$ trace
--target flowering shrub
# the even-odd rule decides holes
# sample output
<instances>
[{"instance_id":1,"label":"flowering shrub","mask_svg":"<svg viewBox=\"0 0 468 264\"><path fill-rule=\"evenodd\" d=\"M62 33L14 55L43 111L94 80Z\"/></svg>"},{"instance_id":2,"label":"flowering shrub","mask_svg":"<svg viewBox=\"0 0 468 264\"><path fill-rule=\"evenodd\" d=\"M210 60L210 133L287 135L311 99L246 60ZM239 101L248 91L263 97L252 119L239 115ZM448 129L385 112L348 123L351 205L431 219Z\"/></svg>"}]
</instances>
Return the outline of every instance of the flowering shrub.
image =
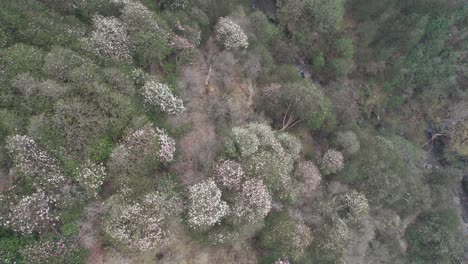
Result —
<instances>
[{"instance_id":1,"label":"flowering shrub","mask_svg":"<svg viewBox=\"0 0 468 264\"><path fill-rule=\"evenodd\" d=\"M218 230L215 230L211 231L208 235L209 242L215 245L225 245L232 244L239 240L240 236L238 232L231 230L227 228L220 227Z\"/></svg>"},{"instance_id":2,"label":"flowering shrub","mask_svg":"<svg viewBox=\"0 0 468 264\"><path fill-rule=\"evenodd\" d=\"M365 219L369 213L369 205L365 195L354 190L348 193L347 193L340 198L341 205L338 211L341 216L348 223L354 225L360 224L364 218Z\"/></svg>"},{"instance_id":3,"label":"flowering shrub","mask_svg":"<svg viewBox=\"0 0 468 264\"><path fill-rule=\"evenodd\" d=\"M335 173L343 169L344 167L344 159L343 155L338 151L333 149L329 149L322 158L321 163L321 169L323 170L324 174L330 174Z\"/></svg>"},{"instance_id":4,"label":"flowering shrub","mask_svg":"<svg viewBox=\"0 0 468 264\"><path fill-rule=\"evenodd\" d=\"M269 125L265 124L257 123L251 123L247 125L246 124L246 128L251 133L256 135L259 141L259 145L263 146L267 146L276 145L277 143L274 132Z\"/></svg>"},{"instance_id":5,"label":"flowering shrub","mask_svg":"<svg viewBox=\"0 0 468 264\"><path fill-rule=\"evenodd\" d=\"M278 133L277 138L283 148L291 157L298 158L300 153L302 149L302 146L299 140L295 137L287 133Z\"/></svg>"},{"instance_id":6,"label":"flowering shrub","mask_svg":"<svg viewBox=\"0 0 468 264\"><path fill-rule=\"evenodd\" d=\"M238 217L247 221L251 223L261 220L268 214L271 208L272 204L271 198L269 193L267 189L262 180L251 179L243 183L241 193L237 200L233 210L233 213Z\"/></svg>"},{"instance_id":7,"label":"flowering shrub","mask_svg":"<svg viewBox=\"0 0 468 264\"><path fill-rule=\"evenodd\" d=\"M0 200L5 205L0 216L0 225L24 234L38 233L42 233L52 228L59 222L60 216L60 201L64 196L64 191L67 182L56 160L52 158L32 139L26 136L14 135L6 139L6 146L13 163L11 171L14 175L23 179L21 188L15 185L12 186L5 195L0 196ZM21 194L25 192L25 189L27 194Z\"/></svg>"},{"instance_id":8,"label":"flowering shrub","mask_svg":"<svg viewBox=\"0 0 468 264\"><path fill-rule=\"evenodd\" d=\"M271 193L280 195L280 198L288 200L294 196L291 188L292 184L291 174L294 169L294 162L297 159L302 148L298 139L291 135L282 132L274 131L267 124L251 123L244 126L232 128L231 132L225 141L225 148L228 155L235 158L239 159L245 170L246 176L263 180Z\"/></svg>"},{"instance_id":9,"label":"flowering shrub","mask_svg":"<svg viewBox=\"0 0 468 264\"><path fill-rule=\"evenodd\" d=\"M103 182L107 175L105 168L102 164L95 164L88 161L82 165L81 168L77 169L77 180L87 192L90 197L97 198L98 196L99 190L102 186Z\"/></svg>"},{"instance_id":10,"label":"flowering shrub","mask_svg":"<svg viewBox=\"0 0 468 264\"><path fill-rule=\"evenodd\" d=\"M159 0L160 4L163 8L167 8L172 10L177 9L184 9L188 7L189 5L189 0Z\"/></svg>"},{"instance_id":11,"label":"flowering shrub","mask_svg":"<svg viewBox=\"0 0 468 264\"><path fill-rule=\"evenodd\" d=\"M156 166L159 159L159 138L157 132L149 125L139 129L128 133L126 137L122 141L112 152L108 166L110 174L116 177L116 180L126 182L129 180L139 180L141 176L146 175Z\"/></svg>"},{"instance_id":12,"label":"flowering shrub","mask_svg":"<svg viewBox=\"0 0 468 264\"><path fill-rule=\"evenodd\" d=\"M302 185L310 192L316 190L319 185L321 181L321 177L319 169L315 166L313 162L309 161L303 161L298 163L297 167L295 172L296 178L300 180Z\"/></svg>"},{"instance_id":13,"label":"flowering shrub","mask_svg":"<svg viewBox=\"0 0 468 264\"><path fill-rule=\"evenodd\" d=\"M215 166L214 173L215 178L218 183L225 188L237 190L241 188L241 182L244 177L244 172L241 165L238 162L230 160L226 160L220 162Z\"/></svg>"},{"instance_id":14,"label":"flowering shrub","mask_svg":"<svg viewBox=\"0 0 468 264\"><path fill-rule=\"evenodd\" d=\"M144 85L142 93L145 104L147 110L151 110L152 108L156 108L161 111L168 114L176 115L184 111L183 101L172 94L172 93L168 85L160 83L155 80L150 80Z\"/></svg>"},{"instance_id":15,"label":"flowering shrub","mask_svg":"<svg viewBox=\"0 0 468 264\"><path fill-rule=\"evenodd\" d=\"M340 218L335 217L330 224L325 225L323 228L319 229L318 235L320 236L317 245L320 255L320 259L323 259L323 262L330 261L333 263L347 263L344 260L344 254L347 247L349 241L350 235L348 227L344 221Z\"/></svg>"},{"instance_id":16,"label":"flowering shrub","mask_svg":"<svg viewBox=\"0 0 468 264\"><path fill-rule=\"evenodd\" d=\"M291 183L291 179L290 175L294 168L294 160L287 156L279 156L272 152L264 151L257 153L247 160L245 162L245 167L247 175L254 178L263 179L271 191L279 191L283 190L288 187Z\"/></svg>"},{"instance_id":17,"label":"flowering shrub","mask_svg":"<svg viewBox=\"0 0 468 264\"><path fill-rule=\"evenodd\" d=\"M360 143L357 136L354 132L350 131L345 131L347 132L337 132L335 141L336 145L342 149L345 154L349 154L350 155L354 154L358 152L360 148Z\"/></svg>"},{"instance_id":18,"label":"flowering shrub","mask_svg":"<svg viewBox=\"0 0 468 264\"><path fill-rule=\"evenodd\" d=\"M189 187L189 199L190 205L188 214L189 224L192 228L198 229L202 229L213 226L219 223L223 217L227 215L229 211L228 205L223 201L221 199L221 190L218 188L213 180L210 179L193 185Z\"/></svg>"},{"instance_id":19,"label":"flowering shrub","mask_svg":"<svg viewBox=\"0 0 468 264\"><path fill-rule=\"evenodd\" d=\"M227 49L231 49L240 48L246 49L248 46L248 39L241 27L228 18L222 17L219 21L216 28L216 37L217 41Z\"/></svg>"},{"instance_id":20,"label":"flowering shrub","mask_svg":"<svg viewBox=\"0 0 468 264\"><path fill-rule=\"evenodd\" d=\"M159 152L158 156L160 161L166 163L172 162L174 158L174 154L176 150L175 144L176 144L175 140L168 136L166 132L162 129L156 128L157 136L158 134L159 148Z\"/></svg>"},{"instance_id":21,"label":"flowering shrub","mask_svg":"<svg viewBox=\"0 0 468 264\"><path fill-rule=\"evenodd\" d=\"M237 151L241 157L249 156L254 153L258 150L259 142L260 144L258 137L253 133L247 129L239 127L234 127L232 130L229 138L225 142L227 150L231 155L236 155Z\"/></svg>"},{"instance_id":22,"label":"flowering shrub","mask_svg":"<svg viewBox=\"0 0 468 264\"><path fill-rule=\"evenodd\" d=\"M87 42L88 48L90 48L92 53L105 58L113 58L122 61L131 61L130 48L130 42L126 26L116 18L112 17L104 17L100 15L95 15L93 18L94 30Z\"/></svg>"},{"instance_id":23,"label":"flowering shrub","mask_svg":"<svg viewBox=\"0 0 468 264\"><path fill-rule=\"evenodd\" d=\"M147 172L154 167L156 162L169 163L174 159L174 154L176 150L175 145L175 140L168 136L164 130L158 128L153 129L152 124L149 124L140 129L130 132L118 146L112 151L109 167L111 174L128 176L132 175L139 176Z\"/></svg>"},{"instance_id":24,"label":"flowering shrub","mask_svg":"<svg viewBox=\"0 0 468 264\"><path fill-rule=\"evenodd\" d=\"M302 221L290 218L286 213L275 213L268 217L265 229L263 230L260 238L262 246L280 253L283 257L287 257L296 260L300 259L304 253L305 250L312 241L312 233L309 227L305 225Z\"/></svg>"},{"instance_id":25,"label":"flowering shrub","mask_svg":"<svg viewBox=\"0 0 468 264\"><path fill-rule=\"evenodd\" d=\"M178 199L166 199L161 193L153 193L145 196L141 202L137 202L131 203L119 197L112 197L108 203L110 207L108 213L108 217L104 218L103 227L105 233L116 242L120 245L124 246L133 251L144 251L156 248L168 244L170 240L170 233L167 228L167 222L169 217L181 207Z\"/></svg>"},{"instance_id":26,"label":"flowering shrub","mask_svg":"<svg viewBox=\"0 0 468 264\"><path fill-rule=\"evenodd\" d=\"M0 197L0 202L5 203L10 203L10 205L6 212L0 216L0 225L23 234L32 234L33 232L42 233L51 229L59 222L60 216L58 205L58 197L40 191L32 194L32 195L20 197L15 196L11 197L6 197L4 196ZM10 194L14 190L10 189Z\"/></svg>"},{"instance_id":27,"label":"flowering shrub","mask_svg":"<svg viewBox=\"0 0 468 264\"><path fill-rule=\"evenodd\" d=\"M21 250L21 254L23 257L26 263L44 264L51 263L65 263L71 261L71 258L79 252L79 247L75 243L61 239L55 241L52 240L40 241L34 243L26 246Z\"/></svg>"},{"instance_id":28,"label":"flowering shrub","mask_svg":"<svg viewBox=\"0 0 468 264\"><path fill-rule=\"evenodd\" d=\"M6 147L11 157L13 165L11 168L13 175L26 177L27 181L32 183L34 189L38 191L51 192L58 192L61 186L67 182L56 160L51 157L43 150L42 150L34 140L28 136L14 135L6 139Z\"/></svg>"}]
</instances>

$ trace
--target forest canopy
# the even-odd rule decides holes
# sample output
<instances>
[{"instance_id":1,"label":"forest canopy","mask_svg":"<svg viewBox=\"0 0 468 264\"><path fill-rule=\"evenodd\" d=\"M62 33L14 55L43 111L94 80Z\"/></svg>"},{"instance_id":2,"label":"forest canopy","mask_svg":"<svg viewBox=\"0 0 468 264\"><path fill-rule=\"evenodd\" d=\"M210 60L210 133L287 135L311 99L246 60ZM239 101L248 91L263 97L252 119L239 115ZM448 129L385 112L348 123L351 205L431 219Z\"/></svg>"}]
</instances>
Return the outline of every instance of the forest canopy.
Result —
<instances>
[{"instance_id":1,"label":"forest canopy","mask_svg":"<svg viewBox=\"0 0 468 264\"><path fill-rule=\"evenodd\" d=\"M462 0L138 0L0 0L0 263L190 263L333 264L338 263L459 264L468 262L467 226L468 216L468 78L467 65L468 5Z\"/></svg>"}]
</instances>

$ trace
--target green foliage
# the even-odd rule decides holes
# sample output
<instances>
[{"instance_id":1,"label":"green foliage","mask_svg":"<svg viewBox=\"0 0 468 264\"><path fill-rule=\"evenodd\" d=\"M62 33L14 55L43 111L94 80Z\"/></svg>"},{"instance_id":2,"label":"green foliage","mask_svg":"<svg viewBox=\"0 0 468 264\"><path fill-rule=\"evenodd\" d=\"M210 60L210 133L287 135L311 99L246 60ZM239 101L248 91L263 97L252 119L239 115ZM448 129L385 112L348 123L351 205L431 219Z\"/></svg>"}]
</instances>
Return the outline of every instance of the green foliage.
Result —
<instances>
[{"instance_id":1,"label":"green foliage","mask_svg":"<svg viewBox=\"0 0 468 264\"><path fill-rule=\"evenodd\" d=\"M341 38L337 40L336 41L336 49L337 55L343 58L348 59L352 58L354 53L354 49L353 42L351 38Z\"/></svg>"},{"instance_id":2,"label":"green foliage","mask_svg":"<svg viewBox=\"0 0 468 264\"><path fill-rule=\"evenodd\" d=\"M107 136L99 140L90 146L90 159L96 162L105 162L110 156L112 152L114 145L111 138Z\"/></svg>"},{"instance_id":3,"label":"green foliage","mask_svg":"<svg viewBox=\"0 0 468 264\"><path fill-rule=\"evenodd\" d=\"M255 33L257 43L266 46L271 46L273 43L273 41L278 39L280 35L279 29L269 22L267 17L264 13L259 11L254 11L249 17L252 24L254 35Z\"/></svg>"},{"instance_id":4,"label":"green foliage","mask_svg":"<svg viewBox=\"0 0 468 264\"><path fill-rule=\"evenodd\" d=\"M297 220L291 218L285 213L279 212L281 213L273 213L268 216L265 221L265 226L260 235L260 245L272 251L269 255L277 255L283 258L289 258L295 260L301 259L304 250L309 244L312 239L310 231L304 224Z\"/></svg>"},{"instance_id":5,"label":"green foliage","mask_svg":"<svg viewBox=\"0 0 468 264\"><path fill-rule=\"evenodd\" d=\"M278 82L287 84L288 83L293 83L301 81L301 76L299 70L293 65L287 64L283 64L277 68L273 74L277 79ZM270 79L271 81L271 76Z\"/></svg>"},{"instance_id":6,"label":"green foliage","mask_svg":"<svg viewBox=\"0 0 468 264\"><path fill-rule=\"evenodd\" d=\"M82 57L75 52L71 50L58 46L54 46L48 54L46 55L43 70L45 74L55 79L63 81L69 81L73 70L80 67L83 63L89 63L89 60Z\"/></svg>"},{"instance_id":7,"label":"green foliage","mask_svg":"<svg viewBox=\"0 0 468 264\"><path fill-rule=\"evenodd\" d=\"M78 224L71 223L67 223L67 224L62 225L61 230L61 234L66 237L75 237L79 234L80 228Z\"/></svg>"},{"instance_id":8,"label":"green foliage","mask_svg":"<svg viewBox=\"0 0 468 264\"><path fill-rule=\"evenodd\" d=\"M4 66L7 76L14 76L20 73L29 72L40 73L42 68L44 57L44 52L36 47L30 46L23 44L16 44L12 46L5 49L0 49L0 63Z\"/></svg>"},{"instance_id":9,"label":"green foliage","mask_svg":"<svg viewBox=\"0 0 468 264\"><path fill-rule=\"evenodd\" d=\"M456 259L460 259L462 252L462 246L458 240L459 224L459 218L456 211L452 209L442 209L437 211L429 212L421 214L413 224L408 227L405 236L409 243L409 255L411 260L415 263L452 263L451 260Z\"/></svg>"},{"instance_id":10,"label":"green foliage","mask_svg":"<svg viewBox=\"0 0 468 264\"><path fill-rule=\"evenodd\" d=\"M320 0L316 1L308 0L304 1L300 0L282 0L277 2L279 8L279 12L278 16L281 23L285 24L292 31L300 31L309 27L320 32L334 32L340 29L345 9L344 6L345 1L341 0Z\"/></svg>"},{"instance_id":11,"label":"green foliage","mask_svg":"<svg viewBox=\"0 0 468 264\"><path fill-rule=\"evenodd\" d=\"M330 65L329 65L331 73L337 78L339 79L344 78L348 75L349 71L350 64L348 60L341 58L337 58L332 60Z\"/></svg>"},{"instance_id":12,"label":"green foliage","mask_svg":"<svg viewBox=\"0 0 468 264\"><path fill-rule=\"evenodd\" d=\"M285 96L285 104L291 104L291 113L301 119L307 127L313 130L319 129L323 124L332 114L331 104L329 100L323 92L320 87L308 81L294 83L288 86L288 90Z\"/></svg>"},{"instance_id":13,"label":"green foliage","mask_svg":"<svg viewBox=\"0 0 468 264\"><path fill-rule=\"evenodd\" d=\"M9 263L24 263L23 259L20 252L23 247L28 244L35 240L33 236L21 236L3 228L0 228L0 259L2 259L2 262Z\"/></svg>"},{"instance_id":14,"label":"green foliage","mask_svg":"<svg viewBox=\"0 0 468 264\"><path fill-rule=\"evenodd\" d=\"M171 52L171 48L163 38L163 37L157 34L146 31L137 31L131 35L131 41L133 45L135 55L135 59L138 65L145 67L151 64L162 64L164 60Z\"/></svg>"},{"instance_id":15,"label":"green foliage","mask_svg":"<svg viewBox=\"0 0 468 264\"><path fill-rule=\"evenodd\" d=\"M314 57L312 66L315 71L320 72L325 68L326 63L325 58L322 52L320 52Z\"/></svg>"},{"instance_id":16,"label":"green foliage","mask_svg":"<svg viewBox=\"0 0 468 264\"><path fill-rule=\"evenodd\" d=\"M305 263L323 263L327 264L346 263L345 255L348 244L350 240L350 235L349 230L344 221L336 217L332 217L331 219L326 219L316 231L314 235L314 240L310 248L306 253L304 257Z\"/></svg>"},{"instance_id":17,"label":"green foliage","mask_svg":"<svg viewBox=\"0 0 468 264\"><path fill-rule=\"evenodd\" d=\"M376 137L366 133L362 133L358 136L361 143L361 150L347 161L345 169L338 173L338 178L344 181L354 184L359 190L365 194L368 199L371 206L383 206L391 208L403 215L413 212L418 209L425 209L430 202L428 191L418 174L412 174L409 166L398 151L400 147L389 140L380 136Z\"/></svg>"}]
</instances>

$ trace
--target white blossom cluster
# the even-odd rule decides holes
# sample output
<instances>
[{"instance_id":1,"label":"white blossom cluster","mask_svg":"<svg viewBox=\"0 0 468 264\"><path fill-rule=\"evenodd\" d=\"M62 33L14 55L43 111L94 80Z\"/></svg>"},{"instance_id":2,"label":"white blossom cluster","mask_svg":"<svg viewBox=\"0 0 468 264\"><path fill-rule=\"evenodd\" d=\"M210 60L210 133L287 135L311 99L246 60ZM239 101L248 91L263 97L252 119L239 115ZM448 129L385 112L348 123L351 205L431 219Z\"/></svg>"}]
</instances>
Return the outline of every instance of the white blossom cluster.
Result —
<instances>
[{"instance_id":1,"label":"white blossom cluster","mask_svg":"<svg viewBox=\"0 0 468 264\"><path fill-rule=\"evenodd\" d=\"M287 153L296 160L299 156L299 155L302 150L302 146L299 140L295 137L288 133L280 133L277 135L277 139L281 144L286 153Z\"/></svg>"},{"instance_id":2,"label":"white blossom cluster","mask_svg":"<svg viewBox=\"0 0 468 264\"><path fill-rule=\"evenodd\" d=\"M125 138L123 143L126 148L132 153L142 156L146 156L155 153L157 150L159 140L158 133L153 129L152 125L147 125L142 128L129 133Z\"/></svg>"},{"instance_id":3,"label":"white blossom cluster","mask_svg":"<svg viewBox=\"0 0 468 264\"><path fill-rule=\"evenodd\" d=\"M168 136L164 130L158 128L154 129L152 124L148 124L143 127L134 131L128 133L126 137L122 141L113 151L110 158L109 167L110 173L114 175L126 176L138 176L145 172L153 163L158 161L165 164L173 161L176 148L176 144L175 140Z\"/></svg>"},{"instance_id":4,"label":"white blossom cluster","mask_svg":"<svg viewBox=\"0 0 468 264\"><path fill-rule=\"evenodd\" d=\"M262 151L257 153L247 160L245 166L247 174L251 177L263 179L268 184L270 189L277 191L288 189L291 183L291 174L294 169L294 160L290 157L286 155L282 156L276 155L274 152Z\"/></svg>"},{"instance_id":5,"label":"white blossom cluster","mask_svg":"<svg viewBox=\"0 0 468 264\"><path fill-rule=\"evenodd\" d=\"M257 152L260 142L257 136L253 133L247 129L242 127L234 127L231 131L230 141L226 143L233 145L229 147L234 149L234 152L237 148L241 157L249 156Z\"/></svg>"},{"instance_id":6,"label":"white blossom cluster","mask_svg":"<svg viewBox=\"0 0 468 264\"><path fill-rule=\"evenodd\" d=\"M297 159L300 152L301 152L302 148L300 141L295 137L287 133L281 132L276 132L271 129L271 127L265 124L251 123L242 127L236 127L232 128L231 133L226 143L227 151L232 153L238 151L241 157L246 157L262 150L273 152L279 156L288 156L294 159Z\"/></svg>"},{"instance_id":7,"label":"white blossom cluster","mask_svg":"<svg viewBox=\"0 0 468 264\"><path fill-rule=\"evenodd\" d=\"M174 158L174 156L176 149L176 143L174 139L168 136L168 134L162 129L156 128L156 132L158 137L159 147L158 155L161 162L168 163L172 162Z\"/></svg>"},{"instance_id":8,"label":"white blossom cluster","mask_svg":"<svg viewBox=\"0 0 468 264\"><path fill-rule=\"evenodd\" d=\"M270 210L272 206L272 202L271 197L267 189L262 180L251 179L244 182L242 186L242 191L236 202L233 209L233 213L238 217L247 220L247 222L253 223L266 217Z\"/></svg>"},{"instance_id":9,"label":"white blossom cluster","mask_svg":"<svg viewBox=\"0 0 468 264\"><path fill-rule=\"evenodd\" d=\"M49 263L58 258L63 257L67 254L70 249L63 239L60 239L56 241L49 240L37 242L26 246L21 250L21 254L26 261L26 263Z\"/></svg>"},{"instance_id":10,"label":"white blossom cluster","mask_svg":"<svg viewBox=\"0 0 468 264\"><path fill-rule=\"evenodd\" d=\"M354 190L348 193L347 193L342 197L341 202L342 202L346 212L345 219L348 223L353 224L358 224L369 215L369 206L368 201L364 194L358 192Z\"/></svg>"},{"instance_id":11,"label":"white blossom cluster","mask_svg":"<svg viewBox=\"0 0 468 264\"><path fill-rule=\"evenodd\" d=\"M313 162L309 161L303 161L298 163L295 173L297 179L298 178L303 186L309 191L313 191L317 189L317 188L320 184L321 180L321 175L319 169L315 166Z\"/></svg>"},{"instance_id":12,"label":"white blossom cluster","mask_svg":"<svg viewBox=\"0 0 468 264\"><path fill-rule=\"evenodd\" d=\"M11 171L14 175L27 177L29 181L31 181L35 189L39 191L57 191L66 181L62 171L58 165L56 160L51 157L44 150L43 151L33 139L27 136L15 135L6 139L6 147L12 159L13 164Z\"/></svg>"},{"instance_id":13,"label":"white blossom cluster","mask_svg":"<svg viewBox=\"0 0 468 264\"><path fill-rule=\"evenodd\" d=\"M82 168L77 169L77 180L87 192L90 196L97 199L99 191L102 186L105 179L107 175L105 168L102 164L95 164L90 161L86 161L81 167Z\"/></svg>"},{"instance_id":14,"label":"white blossom cluster","mask_svg":"<svg viewBox=\"0 0 468 264\"><path fill-rule=\"evenodd\" d=\"M155 17L155 14L138 0L114 0L123 6L121 19L129 26L129 30L135 31L141 29L142 27L146 28L155 33L156 33L163 39L167 42L170 38L171 34L166 30L162 27Z\"/></svg>"},{"instance_id":15,"label":"white blossom cluster","mask_svg":"<svg viewBox=\"0 0 468 264\"><path fill-rule=\"evenodd\" d=\"M244 172L241 165L238 162L230 160L224 160L215 165L214 176L217 182L222 186L226 188L236 190L240 189L242 181L244 177Z\"/></svg>"},{"instance_id":16,"label":"white blossom cluster","mask_svg":"<svg viewBox=\"0 0 468 264\"><path fill-rule=\"evenodd\" d=\"M289 264L291 263L287 260L277 259L279 260L277 260L272 264Z\"/></svg>"},{"instance_id":17,"label":"white blossom cluster","mask_svg":"<svg viewBox=\"0 0 468 264\"><path fill-rule=\"evenodd\" d=\"M291 135L281 132L273 131L270 126L264 124L252 123L241 127L234 127L225 142L226 152L230 155L240 160L247 176L253 178L262 179L268 187L269 191L279 192L283 198L289 199L292 194L288 191L283 191L291 189L292 185L291 175L294 169L295 160L299 157L302 147L298 139Z\"/></svg>"},{"instance_id":18,"label":"white blossom cluster","mask_svg":"<svg viewBox=\"0 0 468 264\"><path fill-rule=\"evenodd\" d=\"M189 6L189 0L164 0L162 1L163 3L165 8L174 9L183 9Z\"/></svg>"},{"instance_id":19,"label":"white blossom cluster","mask_svg":"<svg viewBox=\"0 0 468 264\"><path fill-rule=\"evenodd\" d=\"M241 48L246 49L248 46L248 40L247 36L239 25L233 22L230 18L222 17L219 21L216 27L216 37L217 41L227 49L232 49Z\"/></svg>"},{"instance_id":20,"label":"white blossom cluster","mask_svg":"<svg viewBox=\"0 0 468 264\"><path fill-rule=\"evenodd\" d=\"M24 179L23 183L30 186L33 189L31 194L20 196L16 195L16 185L12 186L5 195L0 195L1 202L5 207L2 215L0 215L0 225L7 227L24 234L30 234L34 232L42 233L56 225L60 217L60 206L59 202L63 194L63 188L67 182L56 160L52 158L43 150L38 145L34 140L26 136L17 135L7 138L6 146L11 157L13 164L10 171L16 176Z\"/></svg>"},{"instance_id":21,"label":"white blossom cluster","mask_svg":"<svg viewBox=\"0 0 468 264\"><path fill-rule=\"evenodd\" d=\"M265 148L269 148L279 155L283 155L285 154L280 142L277 140L275 132L271 129L271 127L265 124L255 123L251 123L246 126L246 127L249 131L257 137L259 141L259 145L264 147Z\"/></svg>"},{"instance_id":22,"label":"white blossom cluster","mask_svg":"<svg viewBox=\"0 0 468 264\"><path fill-rule=\"evenodd\" d=\"M295 221L295 225L294 225L291 243L291 247L293 251L294 256L301 256L303 255L305 250L309 245L312 241L313 238L311 229L301 221Z\"/></svg>"},{"instance_id":23,"label":"white blossom cluster","mask_svg":"<svg viewBox=\"0 0 468 264\"><path fill-rule=\"evenodd\" d=\"M99 56L106 58L113 58L122 61L131 61L130 44L130 40L127 31L126 25L121 22L116 18L112 17L104 17L100 15L95 15L93 18L93 22L95 30L92 33L91 37L87 40L88 48L90 48L92 52Z\"/></svg>"},{"instance_id":24,"label":"white blossom cluster","mask_svg":"<svg viewBox=\"0 0 468 264\"><path fill-rule=\"evenodd\" d=\"M321 163L321 168L325 174L330 174L335 173L343 169L344 167L344 158L341 152L338 151L333 149L331 149L326 152L322 158Z\"/></svg>"},{"instance_id":25,"label":"white blossom cluster","mask_svg":"<svg viewBox=\"0 0 468 264\"><path fill-rule=\"evenodd\" d=\"M322 250L327 251L333 252L342 251L345 247L349 241L350 233L347 225L343 220L339 218L334 218L331 226L330 226L326 236L320 241L319 246Z\"/></svg>"},{"instance_id":26,"label":"white blossom cluster","mask_svg":"<svg viewBox=\"0 0 468 264\"><path fill-rule=\"evenodd\" d=\"M109 202L110 206L108 217L104 218L103 227L104 231L107 235L118 243L134 251L144 251L160 247L169 243L171 238L167 225L168 217L176 208L180 208L180 204L174 203L179 201L165 199L158 193L149 194L140 202L135 202L131 203L119 197L112 197Z\"/></svg>"},{"instance_id":27,"label":"white blossom cluster","mask_svg":"<svg viewBox=\"0 0 468 264\"><path fill-rule=\"evenodd\" d=\"M184 111L183 101L175 96L171 91L168 85L159 82L155 80L150 80L144 85L143 89L142 94L147 110L151 110L152 108L156 108L161 111L168 114L176 115Z\"/></svg>"},{"instance_id":28,"label":"white blossom cluster","mask_svg":"<svg viewBox=\"0 0 468 264\"><path fill-rule=\"evenodd\" d=\"M188 221L190 226L195 229L204 229L218 224L229 212L229 208L225 201L221 201L221 190L218 188L213 180L209 179L193 185L189 187L189 199L190 205L188 215Z\"/></svg>"},{"instance_id":29,"label":"white blossom cluster","mask_svg":"<svg viewBox=\"0 0 468 264\"><path fill-rule=\"evenodd\" d=\"M15 197L12 199L18 201L10 201L10 208L7 214L0 216L0 225L23 234L32 234L33 232L42 233L54 227L60 221L60 213L58 209L58 201L57 196L38 191L28 196L19 197ZM4 197L0 197L0 202L4 203L9 201L3 201Z\"/></svg>"}]
</instances>

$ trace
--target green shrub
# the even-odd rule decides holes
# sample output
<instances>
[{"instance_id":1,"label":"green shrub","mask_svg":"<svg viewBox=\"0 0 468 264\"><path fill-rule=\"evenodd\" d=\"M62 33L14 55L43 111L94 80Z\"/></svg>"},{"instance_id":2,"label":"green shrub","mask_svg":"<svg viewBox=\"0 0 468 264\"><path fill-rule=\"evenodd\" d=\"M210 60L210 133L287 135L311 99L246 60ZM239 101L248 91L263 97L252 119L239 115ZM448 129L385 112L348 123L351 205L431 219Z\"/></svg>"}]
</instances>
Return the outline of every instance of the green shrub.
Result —
<instances>
[{"instance_id":1,"label":"green shrub","mask_svg":"<svg viewBox=\"0 0 468 264\"><path fill-rule=\"evenodd\" d=\"M24 263L20 252L23 247L28 244L34 241L34 236L22 236L14 233L1 227L0 228L0 259L5 263Z\"/></svg>"},{"instance_id":2,"label":"green shrub","mask_svg":"<svg viewBox=\"0 0 468 264\"><path fill-rule=\"evenodd\" d=\"M306 253L304 257L304 263L309 263L313 264L317 263L324 264L346 263L346 252L350 238L350 233L348 228L344 221L337 217L333 217L330 219L326 219L320 226L314 234L314 240L310 248Z\"/></svg>"},{"instance_id":3,"label":"green shrub","mask_svg":"<svg viewBox=\"0 0 468 264\"><path fill-rule=\"evenodd\" d=\"M338 79L343 78L347 76L350 69L350 62L345 59L341 58L337 58L333 60L332 61L330 65L329 65L331 73Z\"/></svg>"},{"instance_id":4,"label":"green shrub","mask_svg":"<svg viewBox=\"0 0 468 264\"><path fill-rule=\"evenodd\" d=\"M16 44L10 47L0 50L0 64L4 65L6 72L9 76L14 76L20 73L29 72L40 73L44 60L44 52L38 48L30 46L23 44Z\"/></svg>"},{"instance_id":5,"label":"green shrub","mask_svg":"<svg viewBox=\"0 0 468 264\"><path fill-rule=\"evenodd\" d=\"M313 62L312 66L314 70L318 72L322 72L324 70L326 63L325 58L322 52L320 52L313 58Z\"/></svg>"},{"instance_id":6,"label":"green shrub","mask_svg":"<svg viewBox=\"0 0 468 264\"><path fill-rule=\"evenodd\" d=\"M95 142L96 143L91 144L90 149L90 159L96 162L103 162L107 161L111 154L114 146L114 144L112 140L109 136L107 136Z\"/></svg>"},{"instance_id":7,"label":"green shrub","mask_svg":"<svg viewBox=\"0 0 468 264\"><path fill-rule=\"evenodd\" d=\"M80 66L88 60L80 56L73 51L62 47L55 46L51 50L46 56L43 68L45 74L58 80L66 81L70 79L70 75L72 70Z\"/></svg>"},{"instance_id":8,"label":"green shrub","mask_svg":"<svg viewBox=\"0 0 468 264\"><path fill-rule=\"evenodd\" d=\"M337 40L335 44L336 45L336 49L337 55L341 57L346 59L350 59L353 57L354 51L353 40L350 38L341 38Z\"/></svg>"},{"instance_id":9,"label":"green shrub","mask_svg":"<svg viewBox=\"0 0 468 264\"><path fill-rule=\"evenodd\" d=\"M345 168L337 174L338 179L355 185L359 190L365 194L368 199L371 206L385 206L393 209L404 216L417 210L426 208L430 201L428 190L427 186L423 182L420 175L411 173L411 167L404 160L398 150L400 148L397 144L386 138L378 136L376 137L366 133L362 133L358 136L361 143L361 150L347 161Z\"/></svg>"},{"instance_id":10,"label":"green shrub","mask_svg":"<svg viewBox=\"0 0 468 264\"><path fill-rule=\"evenodd\" d=\"M409 244L409 255L411 260L415 263L452 263L451 259L459 259L463 253L462 244L458 241L459 223L459 218L457 211L450 209L441 209L443 210L424 213L419 216L416 221L407 228L405 236Z\"/></svg>"},{"instance_id":11,"label":"green shrub","mask_svg":"<svg viewBox=\"0 0 468 264\"><path fill-rule=\"evenodd\" d=\"M162 65L165 59L172 51L171 47L167 43L165 39L157 34L147 31L138 31L130 35L131 44L133 44L135 61L136 61L138 65L145 67L149 66L151 64Z\"/></svg>"},{"instance_id":12,"label":"green shrub","mask_svg":"<svg viewBox=\"0 0 468 264\"><path fill-rule=\"evenodd\" d=\"M269 21L267 17L264 13L259 11L254 11L250 16L250 20L252 24L253 32L256 37L256 41L262 45L266 46L270 46L273 44L273 40L277 39L280 35L279 30Z\"/></svg>"},{"instance_id":13,"label":"green shrub","mask_svg":"<svg viewBox=\"0 0 468 264\"><path fill-rule=\"evenodd\" d=\"M294 260L300 260L306 248L308 247L312 240L312 234L309 228L302 222L291 218L285 213L272 213L265 220L265 226L260 235L260 245L272 251L274 255L279 255L284 258L290 258Z\"/></svg>"}]
</instances>

